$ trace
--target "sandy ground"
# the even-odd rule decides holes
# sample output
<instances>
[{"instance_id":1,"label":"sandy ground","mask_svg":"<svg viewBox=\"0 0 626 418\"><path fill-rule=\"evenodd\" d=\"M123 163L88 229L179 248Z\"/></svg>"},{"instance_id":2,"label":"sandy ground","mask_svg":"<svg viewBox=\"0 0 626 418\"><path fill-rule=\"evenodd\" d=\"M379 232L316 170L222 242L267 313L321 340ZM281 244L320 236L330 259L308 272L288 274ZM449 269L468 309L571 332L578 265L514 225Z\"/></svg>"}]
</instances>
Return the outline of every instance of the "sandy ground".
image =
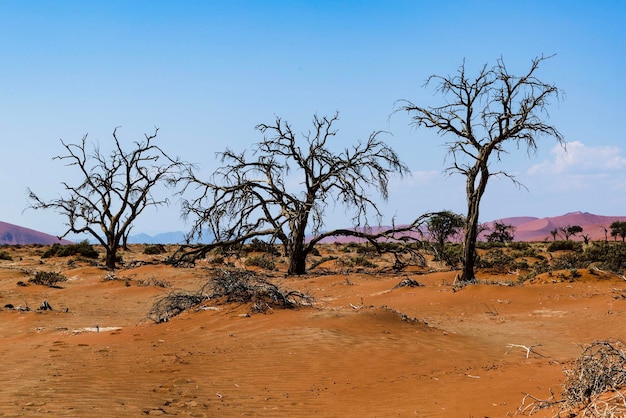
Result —
<instances>
[{"instance_id":1,"label":"sandy ground","mask_svg":"<svg viewBox=\"0 0 626 418\"><path fill-rule=\"evenodd\" d=\"M310 293L315 299L314 305L296 310L276 310L248 315L250 306L216 305L209 309L189 311L159 325L145 318L156 300L175 289L199 289L212 274L207 265L190 268L175 268L158 263L164 256L144 256L140 246L133 246L133 252L123 254L125 260L143 260L155 263L115 271L115 280L106 280L110 272L82 261L70 265L67 258L41 259L42 247L5 248L14 260L0 260L0 381L0 416L125 416L170 415L208 417L263 416L306 417L514 417L526 393L542 399L561 392L565 373L586 344L599 339L626 339L626 282L614 276L585 274L575 281L556 282L549 280L513 286L503 285L517 278L481 276L501 284L472 285L459 290L453 287L455 272L424 273L418 270L394 273L323 266L302 277L285 278L281 271L266 273L282 287ZM69 279L56 289L37 285L17 286L38 270L63 272ZM406 277L419 281L421 287L393 288ZM36 310L44 299L54 308L51 312ZM2 308L10 304L16 308L28 306L30 311ZM171 284L167 289L153 284L162 281ZM554 416L554 412L547 411L532 416Z\"/></svg>"}]
</instances>

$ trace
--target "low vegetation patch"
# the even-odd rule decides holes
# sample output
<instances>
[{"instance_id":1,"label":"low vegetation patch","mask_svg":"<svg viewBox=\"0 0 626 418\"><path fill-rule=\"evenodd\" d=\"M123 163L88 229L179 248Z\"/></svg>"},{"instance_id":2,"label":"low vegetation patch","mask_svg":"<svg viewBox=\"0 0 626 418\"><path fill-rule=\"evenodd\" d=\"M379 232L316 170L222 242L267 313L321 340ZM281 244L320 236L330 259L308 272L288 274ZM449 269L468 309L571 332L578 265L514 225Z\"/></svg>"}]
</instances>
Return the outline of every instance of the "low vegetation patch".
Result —
<instances>
[{"instance_id":1,"label":"low vegetation patch","mask_svg":"<svg viewBox=\"0 0 626 418\"><path fill-rule=\"evenodd\" d=\"M561 240L559 241L554 241L549 244L547 248L547 252L564 251L578 251L578 252L582 251L583 245L581 242L579 242L568 240Z\"/></svg>"},{"instance_id":2,"label":"low vegetation patch","mask_svg":"<svg viewBox=\"0 0 626 418\"><path fill-rule=\"evenodd\" d=\"M150 278L142 279L138 280L137 283L138 286L145 286L143 287L150 286L168 288L172 287L171 283L169 281L158 279L155 277L148 277Z\"/></svg>"},{"instance_id":3,"label":"low vegetation patch","mask_svg":"<svg viewBox=\"0 0 626 418\"><path fill-rule=\"evenodd\" d=\"M58 257L62 257L78 255L91 259L98 258L98 253L89 242L85 240L77 244L71 244L65 245L55 244L50 247L43 253L42 258L47 258L55 256Z\"/></svg>"},{"instance_id":4,"label":"low vegetation patch","mask_svg":"<svg viewBox=\"0 0 626 418\"><path fill-rule=\"evenodd\" d=\"M67 281L67 277L60 273L56 272L51 272L39 271L35 273L35 276L29 279L29 282L33 284L46 286L53 287L57 287L59 283Z\"/></svg>"},{"instance_id":5,"label":"low vegetation patch","mask_svg":"<svg viewBox=\"0 0 626 418\"><path fill-rule=\"evenodd\" d=\"M264 255L256 255L246 258L244 264L247 266L256 266L271 271L276 270L276 264L271 258Z\"/></svg>"},{"instance_id":6,"label":"low vegetation patch","mask_svg":"<svg viewBox=\"0 0 626 418\"><path fill-rule=\"evenodd\" d=\"M11 261L13 260L12 256L6 251L0 251L0 260L4 260Z\"/></svg>"},{"instance_id":7,"label":"low vegetation patch","mask_svg":"<svg viewBox=\"0 0 626 418\"><path fill-rule=\"evenodd\" d=\"M161 254L166 253L166 249L164 245L160 244L155 244L157 245L148 245L144 248L143 253L147 255L157 255Z\"/></svg>"}]
</instances>

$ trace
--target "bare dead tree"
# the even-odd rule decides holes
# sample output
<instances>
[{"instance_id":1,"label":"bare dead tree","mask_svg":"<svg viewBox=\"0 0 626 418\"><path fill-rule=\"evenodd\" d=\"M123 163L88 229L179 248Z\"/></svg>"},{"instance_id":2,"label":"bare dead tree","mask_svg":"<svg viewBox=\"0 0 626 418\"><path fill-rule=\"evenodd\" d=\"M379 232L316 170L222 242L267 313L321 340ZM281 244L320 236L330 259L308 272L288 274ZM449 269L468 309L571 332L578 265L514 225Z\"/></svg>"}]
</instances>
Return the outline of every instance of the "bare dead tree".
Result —
<instances>
[{"instance_id":1,"label":"bare dead tree","mask_svg":"<svg viewBox=\"0 0 626 418\"><path fill-rule=\"evenodd\" d=\"M113 131L114 147L110 155L103 155L97 145L92 152L88 154L86 134L78 145L61 141L67 153L53 158L56 160L67 161L67 165L77 167L82 179L79 184L73 185L63 182L67 196L47 201L40 198L36 193L29 189L28 195L31 202L29 209L53 209L67 218L66 230L59 240L70 233L91 235L106 249L106 268L115 269L117 253L121 245L125 243L133 223L147 207L168 205L168 198L156 199L151 192L158 184L175 185L176 174L189 165L177 159L170 158L159 146L152 144L158 133L158 128L150 135L146 134L144 141L134 143L134 148L129 151L123 149L117 135L118 127Z\"/></svg>"},{"instance_id":2,"label":"bare dead tree","mask_svg":"<svg viewBox=\"0 0 626 418\"><path fill-rule=\"evenodd\" d=\"M409 170L393 150L379 139L382 131L373 132L366 141L346 148L339 152L332 152L332 143L337 133L333 125L338 119L338 113L330 117L313 117L313 129L298 139L290 124L277 117L273 125L261 124L256 127L265 137L253 147L253 159L247 159L245 152L237 153L228 149L218 155L224 165L214 172L210 181L201 180L190 170L184 179L183 193L193 188L199 191L199 198L183 201L183 217L193 219L192 230L188 238L200 237L204 228L208 228L215 236L215 243L193 249L194 256L202 255L214 247L244 242L256 237L266 237L270 243L281 243L289 263L288 274L304 274L306 258L320 238L305 243L306 233L318 234L324 224L324 217L329 206L342 206L353 211L352 225L367 225L370 212L380 219L381 214L371 194L375 189L383 199L387 199L390 174L404 175Z\"/></svg>"},{"instance_id":3,"label":"bare dead tree","mask_svg":"<svg viewBox=\"0 0 626 418\"><path fill-rule=\"evenodd\" d=\"M436 107L421 107L407 100L399 100L400 106L396 111L405 111L411 116L413 125L418 128L422 127L435 129L442 137L452 137L446 143L451 163L446 170L450 174L457 173L466 177L467 214L464 235L464 264L461 280L467 282L475 281L474 271L480 203L490 177L503 176L510 179L519 187L524 187L511 174L503 170L492 171L490 165L494 160L501 161L502 156L508 153L505 147L509 144L526 148L528 155L537 149L537 139L543 136L552 137L564 145L564 139L555 127L543 121L548 118L547 107L551 98L559 99L561 92L556 86L542 82L535 75L540 65L550 57L543 56L533 59L529 71L520 76L511 75L501 57L493 68L484 65L477 77L472 79L466 72L464 61L455 76L430 76L425 85L436 83L436 91L446 98L446 103Z\"/></svg>"}]
</instances>

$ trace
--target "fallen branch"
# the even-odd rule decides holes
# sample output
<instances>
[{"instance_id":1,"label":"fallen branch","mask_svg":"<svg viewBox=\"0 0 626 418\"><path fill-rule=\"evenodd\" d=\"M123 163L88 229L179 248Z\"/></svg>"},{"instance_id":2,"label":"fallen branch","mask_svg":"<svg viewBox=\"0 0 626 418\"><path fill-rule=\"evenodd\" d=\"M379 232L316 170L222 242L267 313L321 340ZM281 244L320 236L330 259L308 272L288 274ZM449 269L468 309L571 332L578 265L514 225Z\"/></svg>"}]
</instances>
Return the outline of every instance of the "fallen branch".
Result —
<instances>
[{"instance_id":1,"label":"fallen branch","mask_svg":"<svg viewBox=\"0 0 626 418\"><path fill-rule=\"evenodd\" d=\"M509 348L505 354L509 354L510 351L514 348L521 348L525 350L526 352L526 358L529 358L529 356L531 352L541 357L545 357L545 356L535 351L535 350L532 348L541 346L541 344L531 345L532 346L527 346L516 344L508 344L507 347L510 347Z\"/></svg>"}]
</instances>

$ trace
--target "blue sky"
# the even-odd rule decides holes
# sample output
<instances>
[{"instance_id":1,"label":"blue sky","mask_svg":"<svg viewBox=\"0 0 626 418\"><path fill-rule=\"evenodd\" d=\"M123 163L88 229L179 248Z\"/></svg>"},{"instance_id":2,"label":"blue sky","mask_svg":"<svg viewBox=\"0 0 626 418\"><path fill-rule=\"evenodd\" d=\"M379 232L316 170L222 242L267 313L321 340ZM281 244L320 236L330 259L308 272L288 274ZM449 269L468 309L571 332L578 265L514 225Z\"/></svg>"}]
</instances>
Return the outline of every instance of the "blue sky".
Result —
<instances>
[{"instance_id":1,"label":"blue sky","mask_svg":"<svg viewBox=\"0 0 626 418\"><path fill-rule=\"evenodd\" d=\"M421 104L437 104L440 99L422 85L429 74L453 75L465 58L466 68L471 74L502 57L513 74L523 73L535 56L557 54L537 72L542 81L554 83L565 92L564 100L550 105L550 120L570 143L567 155L552 140L540 141L539 151L530 157L513 146L501 166L511 172L530 190L519 190L506 179L491 182L482 203L481 221L514 216L553 216L577 210L607 215L626 215L626 135L621 123L626 113L626 85L622 79L626 66L626 1L436 1L148 1L0 1L0 162L2 169L0 220L54 234L62 233L64 219L56 213L27 210L26 189L30 188L47 200L62 194L61 181L78 181L74 170L51 158L63 152L59 139L77 143L85 133L104 148L116 126L121 126L118 137L129 144L159 126L158 143L169 153L197 164L206 178L218 165L214 154L227 146L242 151L262 138L253 126L279 116L291 123L296 131L308 131L313 114L328 115L340 111L338 140L342 146L366 139L373 130L389 131L383 139L399 153L414 175L391 182L389 203L381 203L385 222L408 222L426 211L447 209L465 213L464 178L443 175L445 150L435 132L411 129L406 114L390 115L398 98ZM175 198L170 207L143 213L133 231L152 233L186 229ZM345 226L350 218L341 209L329 211L327 227Z\"/></svg>"}]
</instances>

